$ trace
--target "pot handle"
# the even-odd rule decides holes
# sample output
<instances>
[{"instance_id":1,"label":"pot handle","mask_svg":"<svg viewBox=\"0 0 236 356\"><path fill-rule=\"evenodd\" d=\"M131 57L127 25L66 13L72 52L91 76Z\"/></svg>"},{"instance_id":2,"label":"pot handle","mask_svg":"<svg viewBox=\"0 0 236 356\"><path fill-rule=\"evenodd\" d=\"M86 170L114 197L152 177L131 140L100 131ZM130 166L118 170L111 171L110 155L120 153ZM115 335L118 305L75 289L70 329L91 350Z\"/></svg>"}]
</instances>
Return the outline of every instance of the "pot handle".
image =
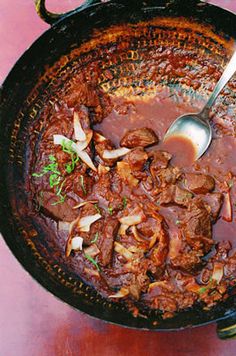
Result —
<instances>
[{"instance_id":1,"label":"pot handle","mask_svg":"<svg viewBox=\"0 0 236 356\"><path fill-rule=\"evenodd\" d=\"M45 0L34 0L35 2L36 11L42 20L51 25L52 25L61 19L65 16L74 12L74 10L70 11L66 13L61 13L59 14L53 13L47 10L45 3ZM103 1L101 0L86 0L78 9L82 10L86 8L91 5L95 5L100 3Z\"/></svg>"},{"instance_id":2,"label":"pot handle","mask_svg":"<svg viewBox=\"0 0 236 356\"><path fill-rule=\"evenodd\" d=\"M217 322L217 334L220 339L224 340L231 339L235 339L236 337L236 312L226 319L221 320Z\"/></svg>"}]
</instances>

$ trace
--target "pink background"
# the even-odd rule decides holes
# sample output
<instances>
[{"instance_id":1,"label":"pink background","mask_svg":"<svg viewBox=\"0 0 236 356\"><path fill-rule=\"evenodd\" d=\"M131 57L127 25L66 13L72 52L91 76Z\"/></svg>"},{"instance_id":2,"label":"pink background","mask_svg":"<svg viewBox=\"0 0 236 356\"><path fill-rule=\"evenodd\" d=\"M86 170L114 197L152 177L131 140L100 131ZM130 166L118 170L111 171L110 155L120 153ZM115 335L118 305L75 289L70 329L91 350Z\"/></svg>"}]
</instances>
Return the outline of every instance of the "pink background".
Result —
<instances>
[{"instance_id":1,"label":"pink background","mask_svg":"<svg viewBox=\"0 0 236 356\"><path fill-rule=\"evenodd\" d=\"M47 292L32 279L22 268L8 249L3 240L0 238L0 281L1 285L0 300L0 356L64 356L87 355L98 356L142 355L179 356L185 355L208 356L232 356L236 354L236 341L230 341L224 342L217 339L214 324L204 327L172 333L144 332L126 329L99 321L72 309ZM33 0L0 0L0 83L2 83L7 74L18 58L25 50L42 32L50 27L39 19L34 9ZM47 0L49 10L59 11L73 9L83 1L75 0ZM215 0L211 2L236 12L236 0Z\"/></svg>"}]
</instances>

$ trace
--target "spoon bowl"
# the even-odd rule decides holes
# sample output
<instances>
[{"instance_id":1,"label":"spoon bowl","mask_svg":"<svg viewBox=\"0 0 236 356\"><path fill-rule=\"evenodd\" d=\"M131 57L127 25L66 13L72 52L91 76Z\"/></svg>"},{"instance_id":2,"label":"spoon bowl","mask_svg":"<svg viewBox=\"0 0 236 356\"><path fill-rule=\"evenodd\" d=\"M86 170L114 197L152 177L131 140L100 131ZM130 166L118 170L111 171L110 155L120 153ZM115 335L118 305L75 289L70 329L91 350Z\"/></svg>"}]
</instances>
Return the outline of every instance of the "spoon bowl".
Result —
<instances>
[{"instance_id":1,"label":"spoon bowl","mask_svg":"<svg viewBox=\"0 0 236 356\"><path fill-rule=\"evenodd\" d=\"M196 153L195 156L195 160L201 157L206 150L209 146L211 142L212 138L212 130L210 125L208 121L203 120L199 114L190 113L179 117L174 121L167 131L165 136L164 141L167 141L171 137L183 137L189 139L194 147Z\"/></svg>"}]
</instances>

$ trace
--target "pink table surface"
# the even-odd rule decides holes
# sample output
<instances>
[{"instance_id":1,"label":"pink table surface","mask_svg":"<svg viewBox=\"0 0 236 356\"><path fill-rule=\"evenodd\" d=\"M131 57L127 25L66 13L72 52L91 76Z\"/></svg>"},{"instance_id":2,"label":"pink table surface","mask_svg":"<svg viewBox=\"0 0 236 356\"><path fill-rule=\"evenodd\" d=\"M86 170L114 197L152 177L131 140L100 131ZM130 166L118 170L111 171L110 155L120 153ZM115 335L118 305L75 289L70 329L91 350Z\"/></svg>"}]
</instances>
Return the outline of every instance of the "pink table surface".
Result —
<instances>
[{"instance_id":1,"label":"pink table surface","mask_svg":"<svg viewBox=\"0 0 236 356\"><path fill-rule=\"evenodd\" d=\"M0 299L0 356L49 356L102 355L106 356L141 355L180 356L184 355L219 356L231 356L236 355L236 341L220 341L216 336L214 325L171 333L144 332L126 329L99 321L72 309L47 292L32 279L22 268L8 249L3 240L0 238L0 282L1 286ZM49 27L39 19L35 12L33 0L0 0L0 84L17 59L34 40ZM83 1L79 0L48 0L48 5L51 10L68 10L76 7ZM213 0L214 3L236 12L236 0Z\"/></svg>"}]
</instances>

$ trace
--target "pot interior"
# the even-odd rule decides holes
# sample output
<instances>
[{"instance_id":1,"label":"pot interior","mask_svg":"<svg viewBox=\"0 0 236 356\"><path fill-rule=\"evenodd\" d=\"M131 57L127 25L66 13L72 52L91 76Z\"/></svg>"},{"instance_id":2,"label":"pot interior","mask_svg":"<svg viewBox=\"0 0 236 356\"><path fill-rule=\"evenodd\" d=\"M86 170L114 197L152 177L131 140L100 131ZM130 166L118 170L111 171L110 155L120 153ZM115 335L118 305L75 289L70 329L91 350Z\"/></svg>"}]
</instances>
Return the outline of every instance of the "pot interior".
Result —
<instances>
[{"instance_id":1,"label":"pot interior","mask_svg":"<svg viewBox=\"0 0 236 356\"><path fill-rule=\"evenodd\" d=\"M183 311L170 320L162 320L159 312L143 308L142 314L136 318L126 308L124 304L107 301L86 283L81 280L77 273L77 266L64 258L64 247L62 242L57 240L55 232L42 215L37 214L32 195L28 192L30 171L29 162L31 160L30 151L37 152L45 122L49 121L56 104L87 80L97 87L115 103L121 101L142 101L148 105L149 101L158 96L160 100L164 96L177 105L192 108L197 111L201 108L211 92L233 50L235 40L222 32L216 31L213 25L201 22L197 19L178 16L171 17L169 13L160 15L133 19L107 26L102 23L94 30L77 30L70 39L69 30L75 30L75 21L77 16L81 21L80 13L67 18L66 35L64 34L63 23L59 23L52 31L51 44L49 34L45 35L35 48L45 45L49 50L49 64L37 62L34 46L20 63L8 80L4 94L2 123L4 135L1 139L1 150L8 148L4 160L4 166L1 190L1 196L4 202L2 207L3 233L8 244L18 258L37 280L53 293L75 307L100 318L129 326L157 329L176 328L202 323L224 316L230 301L211 310L203 312L200 305L193 310ZM222 121L223 115L235 127L233 121L235 114L236 82L234 79L220 95L212 113L217 112L217 119L214 123L215 134L221 136L227 134ZM27 81L25 92L21 96L19 80L11 100L9 89L21 69ZM29 146L29 130L33 125L35 134L34 147ZM60 37L59 52L51 47L58 46L55 39ZM15 111L9 107L15 99ZM31 58L35 64L29 64ZM27 77L33 72L31 79Z\"/></svg>"}]
</instances>

